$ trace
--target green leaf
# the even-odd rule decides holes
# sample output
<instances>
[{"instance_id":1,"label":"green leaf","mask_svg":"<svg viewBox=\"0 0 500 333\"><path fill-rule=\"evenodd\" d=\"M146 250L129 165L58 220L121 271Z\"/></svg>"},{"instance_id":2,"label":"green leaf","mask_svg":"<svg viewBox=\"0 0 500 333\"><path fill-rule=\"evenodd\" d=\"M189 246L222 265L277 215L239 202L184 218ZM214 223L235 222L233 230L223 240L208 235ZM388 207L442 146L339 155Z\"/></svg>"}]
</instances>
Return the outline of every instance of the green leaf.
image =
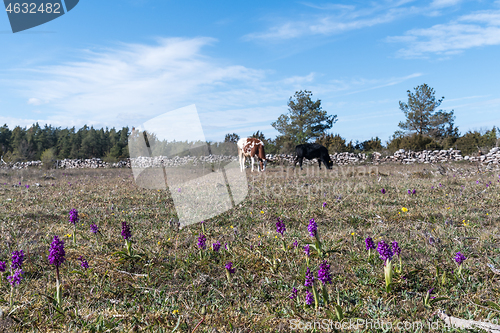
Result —
<instances>
[{"instance_id":1,"label":"green leaf","mask_svg":"<svg viewBox=\"0 0 500 333\"><path fill-rule=\"evenodd\" d=\"M500 311L500 306L498 304L491 301L486 301L486 304L499 311Z\"/></svg>"},{"instance_id":2,"label":"green leaf","mask_svg":"<svg viewBox=\"0 0 500 333\"><path fill-rule=\"evenodd\" d=\"M431 305L437 302L444 300L448 300L450 298L444 297L440 297L432 299L429 302L430 306Z\"/></svg>"},{"instance_id":3,"label":"green leaf","mask_svg":"<svg viewBox=\"0 0 500 333\"><path fill-rule=\"evenodd\" d=\"M344 317L342 310L342 309L339 304L335 305L335 310L338 320L341 321Z\"/></svg>"}]
</instances>

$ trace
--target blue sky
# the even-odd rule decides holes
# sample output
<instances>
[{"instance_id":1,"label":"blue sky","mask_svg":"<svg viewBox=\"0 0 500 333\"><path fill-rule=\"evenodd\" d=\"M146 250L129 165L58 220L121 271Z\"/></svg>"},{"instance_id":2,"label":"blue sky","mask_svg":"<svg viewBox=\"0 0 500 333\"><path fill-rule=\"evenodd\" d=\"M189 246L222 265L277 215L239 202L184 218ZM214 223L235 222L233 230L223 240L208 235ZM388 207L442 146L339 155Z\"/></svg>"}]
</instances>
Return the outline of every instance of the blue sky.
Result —
<instances>
[{"instance_id":1,"label":"blue sky","mask_svg":"<svg viewBox=\"0 0 500 333\"><path fill-rule=\"evenodd\" d=\"M331 131L349 140L365 140L378 135L385 143L404 118L397 102L407 100L407 91L424 83L434 88L438 97L445 96L441 109L455 111L456 124L461 132L500 126L500 65L500 1L435 0L427 1L336 1L332 2L294 1L194 1L186 2L163 0L81 0L75 9L55 20L29 30L12 34L6 13L0 15L0 122L12 128L17 125L28 126L35 122L64 127L91 125L98 127L139 126L150 119L169 111L195 104L207 140L221 140L227 132L247 136L258 130L272 138L278 134L270 124L287 111L287 100L298 90L312 90L314 99L320 99L324 110L339 117Z\"/></svg>"}]
</instances>

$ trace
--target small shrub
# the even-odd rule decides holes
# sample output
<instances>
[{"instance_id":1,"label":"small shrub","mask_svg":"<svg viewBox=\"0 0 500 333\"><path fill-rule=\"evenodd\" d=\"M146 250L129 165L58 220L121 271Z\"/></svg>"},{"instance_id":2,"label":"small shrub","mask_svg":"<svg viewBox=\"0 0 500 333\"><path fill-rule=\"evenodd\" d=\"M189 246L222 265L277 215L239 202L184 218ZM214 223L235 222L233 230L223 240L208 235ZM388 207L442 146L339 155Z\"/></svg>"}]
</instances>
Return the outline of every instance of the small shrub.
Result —
<instances>
[{"instance_id":1,"label":"small shrub","mask_svg":"<svg viewBox=\"0 0 500 333\"><path fill-rule=\"evenodd\" d=\"M441 149L442 147L436 140L430 137L419 134L414 134L412 135L402 136L394 135L391 141L387 145L388 149L393 152L398 150L402 148L406 150L419 151L426 150L430 150Z\"/></svg>"},{"instance_id":2,"label":"small shrub","mask_svg":"<svg viewBox=\"0 0 500 333\"><path fill-rule=\"evenodd\" d=\"M118 158L114 157L109 151L102 159L104 162L109 163L114 163L118 162Z\"/></svg>"},{"instance_id":3,"label":"small shrub","mask_svg":"<svg viewBox=\"0 0 500 333\"><path fill-rule=\"evenodd\" d=\"M49 148L44 151L41 156L41 160L45 169L49 169L54 168L56 160L56 156L54 148Z\"/></svg>"}]
</instances>

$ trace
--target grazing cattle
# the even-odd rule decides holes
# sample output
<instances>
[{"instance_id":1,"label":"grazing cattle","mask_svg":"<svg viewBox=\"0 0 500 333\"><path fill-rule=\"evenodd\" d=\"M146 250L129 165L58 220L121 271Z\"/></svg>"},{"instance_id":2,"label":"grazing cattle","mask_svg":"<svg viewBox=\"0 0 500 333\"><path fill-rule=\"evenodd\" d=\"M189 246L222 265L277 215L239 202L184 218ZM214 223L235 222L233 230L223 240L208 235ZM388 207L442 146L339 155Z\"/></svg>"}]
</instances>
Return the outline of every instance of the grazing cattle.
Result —
<instances>
[{"instance_id":1,"label":"grazing cattle","mask_svg":"<svg viewBox=\"0 0 500 333\"><path fill-rule=\"evenodd\" d=\"M298 161L302 171L302 164L304 157L310 160L316 158L318 159L319 167L321 170L321 161L325 165L327 169L332 169L333 163L330 158L327 148L319 144L313 143L315 144L305 143L307 144L296 145L296 157L294 161L294 167Z\"/></svg>"},{"instance_id":2,"label":"grazing cattle","mask_svg":"<svg viewBox=\"0 0 500 333\"><path fill-rule=\"evenodd\" d=\"M264 171L267 163L267 160L265 154L263 141L255 138L242 138L237 142L239 159L240 164L241 172L243 172L245 162L247 157L251 158L251 163L252 167L251 171L253 172L254 166L254 158L257 157L261 167L257 166L259 172Z\"/></svg>"}]
</instances>

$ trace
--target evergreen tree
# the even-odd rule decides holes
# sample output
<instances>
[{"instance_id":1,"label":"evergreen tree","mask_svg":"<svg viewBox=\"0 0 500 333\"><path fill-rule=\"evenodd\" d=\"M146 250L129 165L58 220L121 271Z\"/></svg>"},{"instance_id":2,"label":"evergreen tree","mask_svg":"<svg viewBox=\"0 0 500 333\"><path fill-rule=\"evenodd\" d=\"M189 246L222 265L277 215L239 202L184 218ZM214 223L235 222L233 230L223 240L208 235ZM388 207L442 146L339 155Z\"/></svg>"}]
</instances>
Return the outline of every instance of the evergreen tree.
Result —
<instances>
[{"instance_id":1,"label":"evergreen tree","mask_svg":"<svg viewBox=\"0 0 500 333\"><path fill-rule=\"evenodd\" d=\"M226 134L224 141L224 142L228 142L237 143L237 142L240 138L240 136L235 133L231 133L233 134Z\"/></svg>"},{"instance_id":2,"label":"evergreen tree","mask_svg":"<svg viewBox=\"0 0 500 333\"><path fill-rule=\"evenodd\" d=\"M445 97L436 100L434 89L425 84L414 88L414 92L408 91L408 103L399 102L399 106L406 116L406 122L400 122L398 126L403 130L410 134L416 133L420 135L429 136L436 139L439 139L451 136L458 136L458 129L454 127L454 111L446 112L442 110L435 111L441 104Z\"/></svg>"},{"instance_id":3,"label":"evergreen tree","mask_svg":"<svg viewBox=\"0 0 500 333\"><path fill-rule=\"evenodd\" d=\"M337 120L337 115L328 115L326 111L322 110L320 99L314 102L311 100L312 92L305 90L303 91L297 91L294 96L290 97L288 104L289 110L288 114L280 115L277 121L271 124L282 136L281 141L287 141L291 140L292 144L300 144L308 142L313 139L317 138L326 133L326 130L330 129Z\"/></svg>"}]
</instances>

